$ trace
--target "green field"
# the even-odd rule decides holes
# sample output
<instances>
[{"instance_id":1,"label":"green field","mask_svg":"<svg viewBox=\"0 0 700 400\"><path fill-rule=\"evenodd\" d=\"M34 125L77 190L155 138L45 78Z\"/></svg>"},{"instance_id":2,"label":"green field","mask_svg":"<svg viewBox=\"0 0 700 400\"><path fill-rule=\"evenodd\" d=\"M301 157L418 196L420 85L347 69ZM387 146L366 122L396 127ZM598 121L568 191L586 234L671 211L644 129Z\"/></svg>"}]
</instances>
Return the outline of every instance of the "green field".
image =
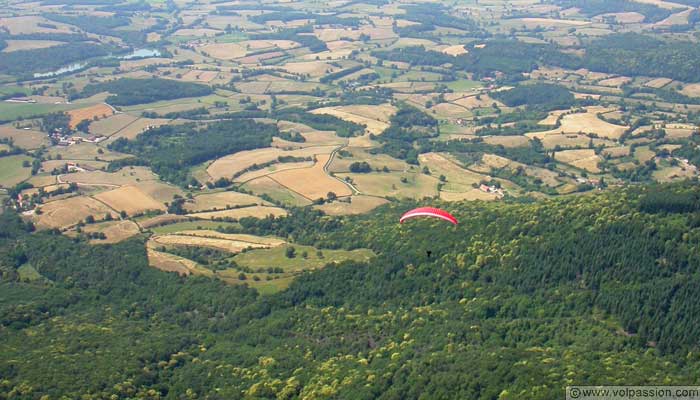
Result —
<instances>
[{"instance_id":1,"label":"green field","mask_svg":"<svg viewBox=\"0 0 700 400\"><path fill-rule=\"evenodd\" d=\"M23 161L29 161L31 164L32 158L24 155L12 155L14 156L0 157L0 186L5 187L11 187L23 181L31 176L31 168L22 166Z\"/></svg>"},{"instance_id":2,"label":"green field","mask_svg":"<svg viewBox=\"0 0 700 400\"><path fill-rule=\"evenodd\" d=\"M0 122L12 121L21 118L28 118L43 115L54 112L61 111L65 111L81 107L83 105L67 104L60 104L56 105L52 104L10 103L2 101L4 102L0 102Z\"/></svg>"},{"instance_id":3,"label":"green field","mask_svg":"<svg viewBox=\"0 0 700 400\"><path fill-rule=\"evenodd\" d=\"M294 272L321 268L327 264L333 262L340 262L346 260L356 260L361 261L370 259L374 255L372 251L367 249L360 249L351 251L341 250L322 250L322 259L317 253L318 249L310 246L295 245L290 245L296 249L296 256L293 258L286 257L285 253L288 246L284 246L268 249L254 250L235 255L234 260L238 265L250 268L254 270L259 268L276 267L282 268L287 272ZM303 258L303 252L307 252L307 257Z\"/></svg>"},{"instance_id":4,"label":"green field","mask_svg":"<svg viewBox=\"0 0 700 400\"><path fill-rule=\"evenodd\" d=\"M181 231L187 230L208 229L216 229L219 227L239 227L238 223L209 221L205 221L194 221L182 222L151 228L149 230L158 235L175 233Z\"/></svg>"},{"instance_id":5,"label":"green field","mask_svg":"<svg viewBox=\"0 0 700 400\"><path fill-rule=\"evenodd\" d=\"M469 91L473 89L481 87L483 85L479 82L465 79L461 79L459 80L447 83L447 87L457 92L465 91Z\"/></svg>"}]
</instances>

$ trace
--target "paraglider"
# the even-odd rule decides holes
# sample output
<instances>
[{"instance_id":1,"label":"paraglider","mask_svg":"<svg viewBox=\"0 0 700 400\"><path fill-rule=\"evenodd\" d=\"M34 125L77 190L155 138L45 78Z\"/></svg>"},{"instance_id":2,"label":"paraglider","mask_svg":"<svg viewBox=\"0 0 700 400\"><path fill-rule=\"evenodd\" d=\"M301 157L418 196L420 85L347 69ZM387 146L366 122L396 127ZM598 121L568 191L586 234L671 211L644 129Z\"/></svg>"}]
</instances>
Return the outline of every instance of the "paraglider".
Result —
<instances>
[{"instance_id":1,"label":"paraglider","mask_svg":"<svg viewBox=\"0 0 700 400\"><path fill-rule=\"evenodd\" d=\"M452 215L446 211L437 208L429 207L420 207L407 212L400 218L399 222L402 223L408 219L418 217L429 217L438 218L449 222L455 225L459 224L458 223L457 219Z\"/></svg>"}]
</instances>

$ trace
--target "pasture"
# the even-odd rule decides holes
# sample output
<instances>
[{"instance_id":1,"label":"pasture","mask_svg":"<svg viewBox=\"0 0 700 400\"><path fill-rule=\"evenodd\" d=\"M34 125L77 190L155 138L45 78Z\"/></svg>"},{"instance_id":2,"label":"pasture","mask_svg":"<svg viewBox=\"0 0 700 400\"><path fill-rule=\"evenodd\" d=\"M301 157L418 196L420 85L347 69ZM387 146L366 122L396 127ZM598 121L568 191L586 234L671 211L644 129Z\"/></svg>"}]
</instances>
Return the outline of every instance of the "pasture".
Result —
<instances>
[{"instance_id":1,"label":"pasture","mask_svg":"<svg viewBox=\"0 0 700 400\"><path fill-rule=\"evenodd\" d=\"M422 199L425 197L434 197L438 195L437 186L439 180L435 177L417 173L403 172L377 173L358 173L338 174L338 177L342 179L349 178L362 194L380 197L390 197L403 198Z\"/></svg>"},{"instance_id":2,"label":"pasture","mask_svg":"<svg viewBox=\"0 0 700 400\"><path fill-rule=\"evenodd\" d=\"M39 207L41 214L33 214L32 219L38 229L48 229L53 228L64 229L75 225L80 222L85 220L86 217L91 216L98 220L103 219L105 215L110 214L114 218L118 218L118 214L102 203L96 200L86 196L77 196L53 201L44 204Z\"/></svg>"},{"instance_id":3,"label":"pasture","mask_svg":"<svg viewBox=\"0 0 700 400\"><path fill-rule=\"evenodd\" d=\"M594 173L601 172L597 164L603 159L596 155L594 149L583 149L581 150L567 150L556 152L554 157L557 161Z\"/></svg>"},{"instance_id":4,"label":"pasture","mask_svg":"<svg viewBox=\"0 0 700 400\"><path fill-rule=\"evenodd\" d=\"M353 193L347 185L329 176L324 169L326 164L330 159L330 155L326 154L320 154L316 156L316 162L313 167L290 170L279 171L269 175L270 178L294 192L298 193L310 200L314 200L320 198L326 198L328 192L332 192L339 196L347 196Z\"/></svg>"},{"instance_id":5,"label":"pasture","mask_svg":"<svg viewBox=\"0 0 700 400\"><path fill-rule=\"evenodd\" d=\"M322 211L326 214L335 216L342 215L350 215L363 214L371 211L377 207L389 203L386 199L379 197L366 196L362 195L355 196L352 196L328 203L314 206L314 208Z\"/></svg>"},{"instance_id":6,"label":"pasture","mask_svg":"<svg viewBox=\"0 0 700 400\"><path fill-rule=\"evenodd\" d=\"M30 157L23 155L13 155L9 156L0 157L0 187L6 188L10 188L27 179L31 176L31 167L22 165L26 162L31 163L33 159Z\"/></svg>"},{"instance_id":7,"label":"pasture","mask_svg":"<svg viewBox=\"0 0 700 400\"><path fill-rule=\"evenodd\" d=\"M133 215L139 213L143 213L150 210L166 210L164 204L157 201L146 194L136 186L127 185L116 189L100 193L92 197L102 202L111 208L118 211L124 211L129 215Z\"/></svg>"},{"instance_id":8,"label":"pasture","mask_svg":"<svg viewBox=\"0 0 700 400\"><path fill-rule=\"evenodd\" d=\"M244 189L249 190L260 195L264 194L269 196L275 200L290 206L305 206L311 204L311 201L297 193L291 191L270 178L265 176L246 182L243 186Z\"/></svg>"},{"instance_id":9,"label":"pasture","mask_svg":"<svg viewBox=\"0 0 700 400\"><path fill-rule=\"evenodd\" d=\"M201 219L209 219L213 220L220 219L226 219L237 220L242 218L251 217L260 219L271 215L274 216L283 216L287 215L287 211L279 207L267 206L249 206L251 207L236 208L228 209L228 210L193 213L188 214L189 217Z\"/></svg>"},{"instance_id":10,"label":"pasture","mask_svg":"<svg viewBox=\"0 0 700 400\"><path fill-rule=\"evenodd\" d=\"M198 195L185 203L184 208L189 212L194 212L213 211L236 207L255 205L270 205L269 203L253 195L231 191Z\"/></svg>"}]
</instances>

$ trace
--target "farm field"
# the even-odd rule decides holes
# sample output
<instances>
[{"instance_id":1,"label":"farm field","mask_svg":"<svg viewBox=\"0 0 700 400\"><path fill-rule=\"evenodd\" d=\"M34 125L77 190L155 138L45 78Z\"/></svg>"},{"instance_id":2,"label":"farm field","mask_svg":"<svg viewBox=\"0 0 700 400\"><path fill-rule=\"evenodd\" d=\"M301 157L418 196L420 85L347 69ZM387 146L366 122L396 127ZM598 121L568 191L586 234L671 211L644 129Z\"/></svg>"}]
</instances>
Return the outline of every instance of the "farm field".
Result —
<instances>
[{"instance_id":1,"label":"farm field","mask_svg":"<svg viewBox=\"0 0 700 400\"><path fill-rule=\"evenodd\" d=\"M97 104L89 107L72 110L68 112L70 120L69 126L74 130L79 123L84 120L92 121L106 118L114 114L114 109L106 104Z\"/></svg>"},{"instance_id":2,"label":"farm field","mask_svg":"<svg viewBox=\"0 0 700 400\"><path fill-rule=\"evenodd\" d=\"M31 167L22 165L26 162L30 163L32 159L29 157L21 155L15 155L13 156L8 156L0 157L0 187L7 188L11 187L27 179L31 176Z\"/></svg>"},{"instance_id":3,"label":"farm field","mask_svg":"<svg viewBox=\"0 0 700 400\"><path fill-rule=\"evenodd\" d=\"M339 196L347 196L352 194L352 190L345 184L329 176L325 171L325 167L330 159L330 155L326 154L319 154L313 167L290 170L286 170L273 173L269 177L276 182L292 191L301 195L310 200L314 200L320 198L326 198L328 193L332 192Z\"/></svg>"},{"instance_id":4,"label":"farm field","mask_svg":"<svg viewBox=\"0 0 700 400\"><path fill-rule=\"evenodd\" d=\"M118 214L107 206L100 202L89 197L83 196L77 196L65 199L52 201L44 204L40 207L41 214L36 213L31 217L38 229L49 229L54 228L63 229L71 227L84 220L89 216L93 216L97 220L101 220L105 215L110 214L114 219L118 218Z\"/></svg>"},{"instance_id":5,"label":"farm field","mask_svg":"<svg viewBox=\"0 0 700 400\"><path fill-rule=\"evenodd\" d=\"M125 212L129 215L133 215L139 213L143 213L150 210L165 210L165 206L161 203L156 201L141 190L136 186L129 185L95 195L94 198L109 206L111 209Z\"/></svg>"},{"instance_id":6,"label":"farm field","mask_svg":"<svg viewBox=\"0 0 700 400\"><path fill-rule=\"evenodd\" d=\"M234 208L226 210L205 212L193 213L187 215L191 217L201 219L227 219L236 220L247 217L264 218L270 215L277 216L282 216L287 214L287 211L281 208L268 206L248 206L250 207Z\"/></svg>"},{"instance_id":7,"label":"farm field","mask_svg":"<svg viewBox=\"0 0 700 400\"><path fill-rule=\"evenodd\" d=\"M314 206L314 208L320 210L329 215L348 215L365 214L382 205L389 203L385 198L360 195L352 196L336 201L324 203L326 204Z\"/></svg>"},{"instance_id":8,"label":"farm field","mask_svg":"<svg viewBox=\"0 0 700 400\"><path fill-rule=\"evenodd\" d=\"M195 196L192 200L185 203L184 208L189 212L199 212L213 210L220 210L233 207L242 207L254 205L270 205L269 203L255 196L243 193L228 191L223 192L206 194Z\"/></svg>"}]
</instances>

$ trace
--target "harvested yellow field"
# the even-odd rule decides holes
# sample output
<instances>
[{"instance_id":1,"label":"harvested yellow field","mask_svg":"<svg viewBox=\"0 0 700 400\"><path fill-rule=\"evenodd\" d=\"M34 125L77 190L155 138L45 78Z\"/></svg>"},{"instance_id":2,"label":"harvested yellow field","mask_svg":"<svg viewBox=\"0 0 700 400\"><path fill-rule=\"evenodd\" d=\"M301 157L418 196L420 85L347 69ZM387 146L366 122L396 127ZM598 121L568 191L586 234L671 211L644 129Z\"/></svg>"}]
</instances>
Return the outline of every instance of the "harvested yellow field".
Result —
<instances>
[{"instance_id":1,"label":"harvested yellow field","mask_svg":"<svg viewBox=\"0 0 700 400\"><path fill-rule=\"evenodd\" d=\"M84 196L78 196L71 198L49 202L40 206L41 211L41 215L34 215L32 218L36 226L40 229L58 228L61 229L75 225L79 222L84 221L86 217L91 216L101 220L108 213L117 218L117 214L105 205L94 199Z\"/></svg>"},{"instance_id":2,"label":"harvested yellow field","mask_svg":"<svg viewBox=\"0 0 700 400\"><path fill-rule=\"evenodd\" d=\"M284 56L286 53L279 51L273 51L275 52L270 52L262 54L258 54L240 58L237 61L242 64L255 64L267 60Z\"/></svg>"},{"instance_id":3,"label":"harvested yellow field","mask_svg":"<svg viewBox=\"0 0 700 400\"><path fill-rule=\"evenodd\" d=\"M112 134L111 139L126 138L124 139L132 140L148 129L157 127L171 123L173 121L166 119L140 118L134 121Z\"/></svg>"},{"instance_id":4,"label":"harvested yellow field","mask_svg":"<svg viewBox=\"0 0 700 400\"><path fill-rule=\"evenodd\" d=\"M132 215L150 210L166 210L164 204L158 202L139 189L137 186L124 186L117 189L97 194L94 198L106 204L114 210L125 211L128 215Z\"/></svg>"},{"instance_id":5,"label":"harvested yellow field","mask_svg":"<svg viewBox=\"0 0 700 400\"><path fill-rule=\"evenodd\" d=\"M73 130L81 121L86 120L92 121L95 119L101 119L106 118L114 114L114 109L106 104L98 104L93 106L69 111L67 113L70 117L70 126Z\"/></svg>"},{"instance_id":6,"label":"harvested yellow field","mask_svg":"<svg viewBox=\"0 0 700 400\"><path fill-rule=\"evenodd\" d=\"M681 93L687 96L692 97L700 97L700 83L694 83L692 84L688 84L684 86L681 90Z\"/></svg>"},{"instance_id":7,"label":"harvested yellow field","mask_svg":"<svg viewBox=\"0 0 700 400\"><path fill-rule=\"evenodd\" d=\"M191 82L203 82L207 83L215 79L219 75L219 71L210 71L190 70L179 78L184 81Z\"/></svg>"},{"instance_id":8,"label":"harvested yellow field","mask_svg":"<svg viewBox=\"0 0 700 400\"><path fill-rule=\"evenodd\" d=\"M555 187L560 184L557 173L543 168L531 166L511 160L510 159L493 154L484 154L480 163L470 167L473 170L487 174L491 173L495 170L507 168L512 171L519 169L523 171L525 175L541 179L544 184L551 187Z\"/></svg>"},{"instance_id":9,"label":"harvested yellow field","mask_svg":"<svg viewBox=\"0 0 700 400\"><path fill-rule=\"evenodd\" d=\"M189 212L199 212L213 210L221 210L226 208L256 205L269 205L269 203L253 195L231 191L224 192L200 195L194 197L194 199L186 202L184 208Z\"/></svg>"},{"instance_id":10,"label":"harvested yellow field","mask_svg":"<svg viewBox=\"0 0 700 400\"><path fill-rule=\"evenodd\" d=\"M658 89L662 88L672 82L672 79L666 78L656 78L644 83L644 86Z\"/></svg>"},{"instance_id":11,"label":"harvested yellow field","mask_svg":"<svg viewBox=\"0 0 700 400\"><path fill-rule=\"evenodd\" d=\"M497 146L510 147L524 147L530 144L530 139L527 138L527 136L488 136L484 137L484 143L485 143Z\"/></svg>"},{"instance_id":12,"label":"harvested yellow field","mask_svg":"<svg viewBox=\"0 0 700 400\"><path fill-rule=\"evenodd\" d=\"M206 212L189 214L187 216L202 219L231 219L236 220L247 217L260 218L264 218L270 215L278 217L287 215L287 211L281 208L269 206L253 206L251 207L246 207L242 208L218 211Z\"/></svg>"},{"instance_id":13,"label":"harvested yellow field","mask_svg":"<svg viewBox=\"0 0 700 400\"><path fill-rule=\"evenodd\" d=\"M603 160L597 155L593 149L581 149L579 150L567 150L556 152L554 156L556 160L593 173L599 173L598 163Z\"/></svg>"},{"instance_id":14,"label":"harvested yellow field","mask_svg":"<svg viewBox=\"0 0 700 400\"><path fill-rule=\"evenodd\" d=\"M389 104L375 106L346 106L326 107L313 110L310 113L319 114L325 114L334 116L341 119L366 126L367 131L376 135L380 134L389 127L388 121L397 109Z\"/></svg>"},{"instance_id":15,"label":"harvested yellow field","mask_svg":"<svg viewBox=\"0 0 700 400\"><path fill-rule=\"evenodd\" d=\"M127 239L140 233L139 225L129 220L125 220L123 221L113 221L87 225L82 230L89 233L94 232L100 232L105 234L106 239L102 240L93 239L90 243L97 244L108 244L117 243Z\"/></svg>"},{"instance_id":16,"label":"harvested yellow field","mask_svg":"<svg viewBox=\"0 0 700 400\"><path fill-rule=\"evenodd\" d=\"M206 54L214 58L225 60L232 60L237 58L244 57L248 52L245 47L237 43L218 43L214 44L209 44L199 47L198 49L201 53Z\"/></svg>"},{"instance_id":17,"label":"harvested yellow field","mask_svg":"<svg viewBox=\"0 0 700 400\"><path fill-rule=\"evenodd\" d=\"M608 87L620 87L632 81L632 78L621 76L620 77L616 77L602 80L597 83L598 85Z\"/></svg>"},{"instance_id":18,"label":"harvested yellow field","mask_svg":"<svg viewBox=\"0 0 700 400\"><path fill-rule=\"evenodd\" d=\"M213 248L235 254L240 252L248 248L267 248L271 246L261 244L241 241L188 235L172 234L161 235L153 236L150 240L151 244L158 245L191 246Z\"/></svg>"},{"instance_id":19,"label":"harvested yellow field","mask_svg":"<svg viewBox=\"0 0 700 400\"><path fill-rule=\"evenodd\" d=\"M477 201L475 200L490 201L496 200L499 198L497 194L493 193L488 193L483 191L479 189L472 188L471 190L464 192L456 192L440 191L440 199L446 201Z\"/></svg>"},{"instance_id":20,"label":"harvested yellow field","mask_svg":"<svg viewBox=\"0 0 700 400\"><path fill-rule=\"evenodd\" d=\"M388 203L388 200L380 197L357 195L359 196L352 196L342 201L335 201L331 203L326 203L322 205L314 206L314 208L320 210L329 215L350 215L363 214L369 212L377 207ZM350 199L350 203L346 201Z\"/></svg>"},{"instance_id":21,"label":"harvested yellow field","mask_svg":"<svg viewBox=\"0 0 700 400\"><path fill-rule=\"evenodd\" d=\"M140 118L124 113L119 113L92 123L90 125L89 129L90 133L105 136L110 136L123 129L135 121Z\"/></svg>"},{"instance_id":22,"label":"harvested yellow field","mask_svg":"<svg viewBox=\"0 0 700 400\"><path fill-rule=\"evenodd\" d=\"M228 234L210 230L184 230L176 233L179 235L200 237L238 241L270 247L276 247L285 244L285 240L274 237L267 237L245 234Z\"/></svg>"},{"instance_id":23,"label":"harvested yellow field","mask_svg":"<svg viewBox=\"0 0 700 400\"><path fill-rule=\"evenodd\" d=\"M624 157L630 155L630 147L628 146L619 146L615 147L612 147L606 148L602 150L602 154L613 158Z\"/></svg>"},{"instance_id":24,"label":"harvested yellow field","mask_svg":"<svg viewBox=\"0 0 700 400\"><path fill-rule=\"evenodd\" d=\"M277 163L267 167L263 169L256 170L245 173L233 180L236 182L244 183L246 182L257 179L261 177L270 175L274 173L282 171L309 168L315 165L313 161L304 162L286 163Z\"/></svg>"},{"instance_id":25,"label":"harvested yellow field","mask_svg":"<svg viewBox=\"0 0 700 400\"><path fill-rule=\"evenodd\" d=\"M536 137L541 139L549 135L587 133L594 134L600 137L612 139L619 139L628 127L626 126L615 125L602 120L597 117L597 113L607 112L612 111L601 107L590 107L586 113L576 113L563 116L560 127L549 131L539 132L532 132L525 135L531 138Z\"/></svg>"},{"instance_id":26,"label":"harvested yellow field","mask_svg":"<svg viewBox=\"0 0 700 400\"><path fill-rule=\"evenodd\" d=\"M459 118L468 118L472 116L472 112L464 107L455 104L447 103L441 103L432 107L429 112L435 112L435 115L439 118L441 117L450 119Z\"/></svg>"},{"instance_id":27,"label":"harvested yellow field","mask_svg":"<svg viewBox=\"0 0 700 400\"><path fill-rule=\"evenodd\" d=\"M76 183L79 185L110 186L119 186L130 185L140 186L143 181L147 181L158 180L158 178L150 169L143 167L128 167L112 173L101 171L80 172L63 175L59 178L61 182Z\"/></svg>"},{"instance_id":28,"label":"harvested yellow field","mask_svg":"<svg viewBox=\"0 0 700 400\"><path fill-rule=\"evenodd\" d=\"M281 156L308 157L312 157L318 154L329 154L334 150L335 146L315 146L287 151L274 147L243 151L218 159L208 166L207 172L213 181L223 177L230 178L236 174L247 169L255 164L262 164L276 160Z\"/></svg>"},{"instance_id":29,"label":"harvested yellow field","mask_svg":"<svg viewBox=\"0 0 700 400\"><path fill-rule=\"evenodd\" d=\"M45 18L37 16L20 16L22 17L4 18L0 18L0 27L3 27L7 29L11 35L39 33L71 33L71 26L49 20ZM57 27L57 29L39 26L39 23L47 25L52 25Z\"/></svg>"},{"instance_id":30,"label":"harvested yellow field","mask_svg":"<svg viewBox=\"0 0 700 400\"><path fill-rule=\"evenodd\" d=\"M462 192L471 191L473 184L477 184L483 180L490 180L489 176L473 172L465 169L454 163L443 154L433 152L422 154L418 157L421 166L426 166L431 170L431 175L436 176L444 175L447 179L443 189L449 192Z\"/></svg>"},{"instance_id":31,"label":"harvested yellow field","mask_svg":"<svg viewBox=\"0 0 700 400\"><path fill-rule=\"evenodd\" d=\"M309 200L299 194L295 193L266 176L263 177L252 180L245 183L244 188L260 195L265 194L278 201L282 202L287 205L294 206L305 206L311 204Z\"/></svg>"},{"instance_id":32,"label":"harvested yellow field","mask_svg":"<svg viewBox=\"0 0 700 400\"><path fill-rule=\"evenodd\" d=\"M207 274L205 269L198 266L194 261L167 253L157 251L149 247L147 250L148 261L150 266L165 272L175 272L181 275L186 276L191 274L212 276L211 272Z\"/></svg>"},{"instance_id":33,"label":"harvested yellow field","mask_svg":"<svg viewBox=\"0 0 700 400\"><path fill-rule=\"evenodd\" d=\"M24 149L36 149L42 146L48 146L50 143L48 136L44 133L37 130L30 130L18 129L10 125L2 125L0 128L0 139L12 139L13 143L17 146Z\"/></svg>"},{"instance_id":34,"label":"harvested yellow field","mask_svg":"<svg viewBox=\"0 0 700 400\"><path fill-rule=\"evenodd\" d=\"M29 50L47 48L65 44L65 42L56 41L48 40L6 40L7 46L1 52L11 52L21 50Z\"/></svg>"},{"instance_id":35,"label":"harvested yellow field","mask_svg":"<svg viewBox=\"0 0 700 400\"><path fill-rule=\"evenodd\" d=\"M453 45L445 48L441 50L442 53L454 56L462 55L463 54L467 54L468 52L464 45Z\"/></svg>"},{"instance_id":36,"label":"harvested yellow field","mask_svg":"<svg viewBox=\"0 0 700 400\"><path fill-rule=\"evenodd\" d=\"M137 186L144 193L153 199L160 203L171 202L174 196L174 195L185 196L185 193L178 187L159 180L149 180L147 181L140 181Z\"/></svg>"},{"instance_id":37,"label":"harvested yellow field","mask_svg":"<svg viewBox=\"0 0 700 400\"><path fill-rule=\"evenodd\" d=\"M324 169L330 158L330 154L320 154L316 156L317 160L313 167L300 169L282 171L269 175L269 177L292 191L300 194L310 200L314 200L320 198L326 198L329 192L333 192L338 196L350 196L352 192L347 185L329 176Z\"/></svg>"}]
</instances>

